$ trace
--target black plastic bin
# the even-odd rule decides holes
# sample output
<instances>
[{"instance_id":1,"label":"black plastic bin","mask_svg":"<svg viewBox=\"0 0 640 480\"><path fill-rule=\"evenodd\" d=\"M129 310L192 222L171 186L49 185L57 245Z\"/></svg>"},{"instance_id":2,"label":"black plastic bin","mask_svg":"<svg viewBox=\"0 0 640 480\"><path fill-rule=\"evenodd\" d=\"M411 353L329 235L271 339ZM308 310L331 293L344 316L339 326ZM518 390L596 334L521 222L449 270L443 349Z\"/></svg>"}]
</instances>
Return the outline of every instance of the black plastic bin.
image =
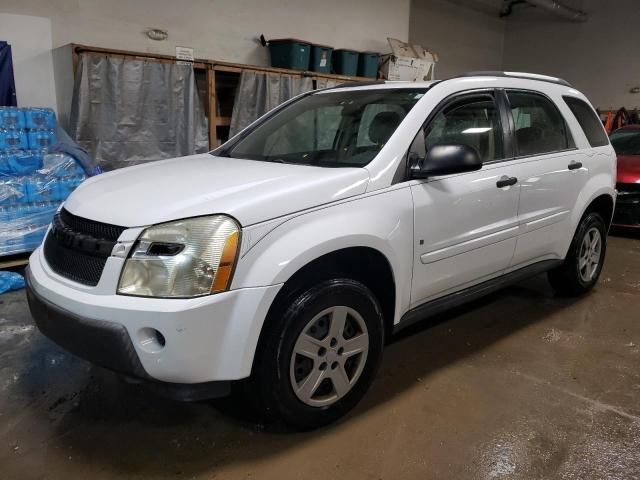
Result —
<instances>
[{"instance_id":1,"label":"black plastic bin","mask_svg":"<svg viewBox=\"0 0 640 480\"><path fill-rule=\"evenodd\" d=\"M321 73L330 73L332 65L332 57L333 47L322 45L316 44L311 45L311 63L310 70Z\"/></svg>"},{"instance_id":2,"label":"black plastic bin","mask_svg":"<svg viewBox=\"0 0 640 480\"><path fill-rule=\"evenodd\" d=\"M345 49L339 49L334 51L333 56L333 66L335 73L343 75L353 76L357 76L358 60L359 54L357 51Z\"/></svg>"},{"instance_id":3,"label":"black plastic bin","mask_svg":"<svg viewBox=\"0 0 640 480\"><path fill-rule=\"evenodd\" d=\"M376 52L360 52L358 62L357 75L363 77L373 78L377 78L379 59L380 55Z\"/></svg>"},{"instance_id":4,"label":"black plastic bin","mask_svg":"<svg viewBox=\"0 0 640 480\"><path fill-rule=\"evenodd\" d=\"M271 65L277 68L281 68L301 70L308 70L310 62L311 44L302 40L294 39L274 39L268 41L271 58Z\"/></svg>"}]
</instances>

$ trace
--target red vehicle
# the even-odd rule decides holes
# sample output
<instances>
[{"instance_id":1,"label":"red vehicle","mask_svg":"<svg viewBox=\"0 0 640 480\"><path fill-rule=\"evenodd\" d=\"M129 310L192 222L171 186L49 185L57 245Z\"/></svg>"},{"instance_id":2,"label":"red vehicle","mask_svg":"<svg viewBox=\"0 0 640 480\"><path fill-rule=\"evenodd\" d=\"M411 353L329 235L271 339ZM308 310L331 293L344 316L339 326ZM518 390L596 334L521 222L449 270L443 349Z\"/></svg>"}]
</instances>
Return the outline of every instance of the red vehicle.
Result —
<instances>
[{"instance_id":1,"label":"red vehicle","mask_svg":"<svg viewBox=\"0 0 640 480\"><path fill-rule=\"evenodd\" d=\"M611 143L617 154L617 183L616 187L618 192L613 222L615 226L640 228L640 125L628 125L614 131L610 137Z\"/></svg>"}]
</instances>

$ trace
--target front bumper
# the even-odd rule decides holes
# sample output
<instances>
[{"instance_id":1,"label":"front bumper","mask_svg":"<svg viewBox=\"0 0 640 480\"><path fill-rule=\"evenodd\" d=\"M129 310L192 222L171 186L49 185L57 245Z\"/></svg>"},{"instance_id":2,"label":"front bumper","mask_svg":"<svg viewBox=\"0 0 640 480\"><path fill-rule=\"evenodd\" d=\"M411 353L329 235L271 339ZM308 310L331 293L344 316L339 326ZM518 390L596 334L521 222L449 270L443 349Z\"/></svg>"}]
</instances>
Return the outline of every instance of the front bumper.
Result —
<instances>
[{"instance_id":1,"label":"front bumper","mask_svg":"<svg viewBox=\"0 0 640 480\"><path fill-rule=\"evenodd\" d=\"M622 227L629 227L636 228L640 227L640 194L625 195L620 193L617 197L612 224L613 226Z\"/></svg>"},{"instance_id":2,"label":"front bumper","mask_svg":"<svg viewBox=\"0 0 640 480\"><path fill-rule=\"evenodd\" d=\"M230 393L230 382L218 381L194 384L181 384L155 381L146 372L142 366L126 329L121 325L115 323L85 319L55 306L37 294L31 286L29 270L27 269L25 277L28 303L33 317L41 333L75 355L98 365L128 376L143 380L147 386L160 394L177 400L192 401L225 396Z\"/></svg>"},{"instance_id":3,"label":"front bumper","mask_svg":"<svg viewBox=\"0 0 640 480\"><path fill-rule=\"evenodd\" d=\"M40 248L32 254L27 274L30 307L37 324L44 334L71 352L96 364L142 379L179 384L191 384L235 380L249 376L260 332L268 310L281 285L240 289L209 296L187 299L165 299L124 296L106 291L105 285L89 288L59 276L49 268ZM149 345L143 332L151 328L157 330L164 337L164 345ZM110 263L117 260L110 257Z\"/></svg>"}]
</instances>

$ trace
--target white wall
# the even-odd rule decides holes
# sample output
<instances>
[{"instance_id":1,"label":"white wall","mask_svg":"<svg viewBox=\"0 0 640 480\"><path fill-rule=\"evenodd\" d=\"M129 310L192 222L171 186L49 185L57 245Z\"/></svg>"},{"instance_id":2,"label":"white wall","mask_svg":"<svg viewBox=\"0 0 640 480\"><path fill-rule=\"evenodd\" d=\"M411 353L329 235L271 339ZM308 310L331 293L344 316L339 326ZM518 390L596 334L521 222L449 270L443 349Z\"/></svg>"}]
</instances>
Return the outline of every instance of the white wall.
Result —
<instances>
[{"instance_id":1,"label":"white wall","mask_svg":"<svg viewBox=\"0 0 640 480\"><path fill-rule=\"evenodd\" d=\"M533 9L515 9L507 24L505 43L504 68L508 70L525 70L562 77L584 92L596 106L605 109L616 109L622 106L629 108L640 107L640 94L629 94L631 87L640 86L640 56L637 52L637 37L640 21L640 0L603 1L599 0L574 0L573 5L581 8L589 14L589 20L584 23L574 23L556 19L548 14L543 15Z\"/></svg>"},{"instance_id":2,"label":"white wall","mask_svg":"<svg viewBox=\"0 0 640 480\"><path fill-rule=\"evenodd\" d=\"M436 67L436 77L440 79L461 73L477 70L500 70L502 66L505 21L498 17L498 8L488 8L486 3L479 0L472 1L434 0L413 0L411 5L410 28L410 41L426 48L439 55L439 62Z\"/></svg>"},{"instance_id":3,"label":"white wall","mask_svg":"<svg viewBox=\"0 0 640 480\"><path fill-rule=\"evenodd\" d=\"M51 21L47 18L0 13L0 39L8 42L11 46L18 106L40 106L56 108L56 100L51 50L52 42Z\"/></svg>"},{"instance_id":4,"label":"white wall","mask_svg":"<svg viewBox=\"0 0 640 480\"><path fill-rule=\"evenodd\" d=\"M295 37L333 46L376 51L388 51L386 36L407 40L410 0L186 0L1 0L0 12L43 16L51 19L54 47L75 43L118 49L169 54L175 54L175 45L194 47L196 57L244 63L268 65L268 52L255 40L263 32L267 38ZM169 33L168 41L156 42L148 39L144 33L150 27L166 29Z\"/></svg>"}]
</instances>

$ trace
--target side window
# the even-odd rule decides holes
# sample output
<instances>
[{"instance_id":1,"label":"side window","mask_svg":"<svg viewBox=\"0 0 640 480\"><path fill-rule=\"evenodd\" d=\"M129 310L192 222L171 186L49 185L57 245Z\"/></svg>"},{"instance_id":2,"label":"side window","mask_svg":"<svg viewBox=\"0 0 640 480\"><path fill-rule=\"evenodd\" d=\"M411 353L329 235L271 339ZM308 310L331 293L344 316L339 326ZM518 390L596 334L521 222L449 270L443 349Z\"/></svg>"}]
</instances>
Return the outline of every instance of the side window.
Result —
<instances>
[{"instance_id":1,"label":"side window","mask_svg":"<svg viewBox=\"0 0 640 480\"><path fill-rule=\"evenodd\" d=\"M555 105L549 100L543 96L535 93L516 91L507 91L508 98L514 122L516 147L519 156L524 156L548 153L569 148L571 144L564 119Z\"/></svg>"},{"instance_id":2,"label":"side window","mask_svg":"<svg viewBox=\"0 0 640 480\"><path fill-rule=\"evenodd\" d=\"M322 150L332 150L334 141L342 118L343 106L329 106L306 111L300 115L292 122L286 124L274 132L266 139L263 153L268 156L294 154ZM299 134L304 131L304 135Z\"/></svg>"},{"instance_id":3,"label":"side window","mask_svg":"<svg viewBox=\"0 0 640 480\"><path fill-rule=\"evenodd\" d=\"M435 145L450 144L462 144L474 147L484 162L503 158L502 130L499 118L499 112L492 96L488 95L467 96L453 101L440 110L436 115L417 136L409 150L423 158L427 150Z\"/></svg>"},{"instance_id":4,"label":"side window","mask_svg":"<svg viewBox=\"0 0 640 480\"><path fill-rule=\"evenodd\" d=\"M562 97L576 118L586 136L591 147L597 147L604 146L609 144L609 140L601 122L592 108L585 102L578 98L566 96Z\"/></svg>"}]
</instances>

